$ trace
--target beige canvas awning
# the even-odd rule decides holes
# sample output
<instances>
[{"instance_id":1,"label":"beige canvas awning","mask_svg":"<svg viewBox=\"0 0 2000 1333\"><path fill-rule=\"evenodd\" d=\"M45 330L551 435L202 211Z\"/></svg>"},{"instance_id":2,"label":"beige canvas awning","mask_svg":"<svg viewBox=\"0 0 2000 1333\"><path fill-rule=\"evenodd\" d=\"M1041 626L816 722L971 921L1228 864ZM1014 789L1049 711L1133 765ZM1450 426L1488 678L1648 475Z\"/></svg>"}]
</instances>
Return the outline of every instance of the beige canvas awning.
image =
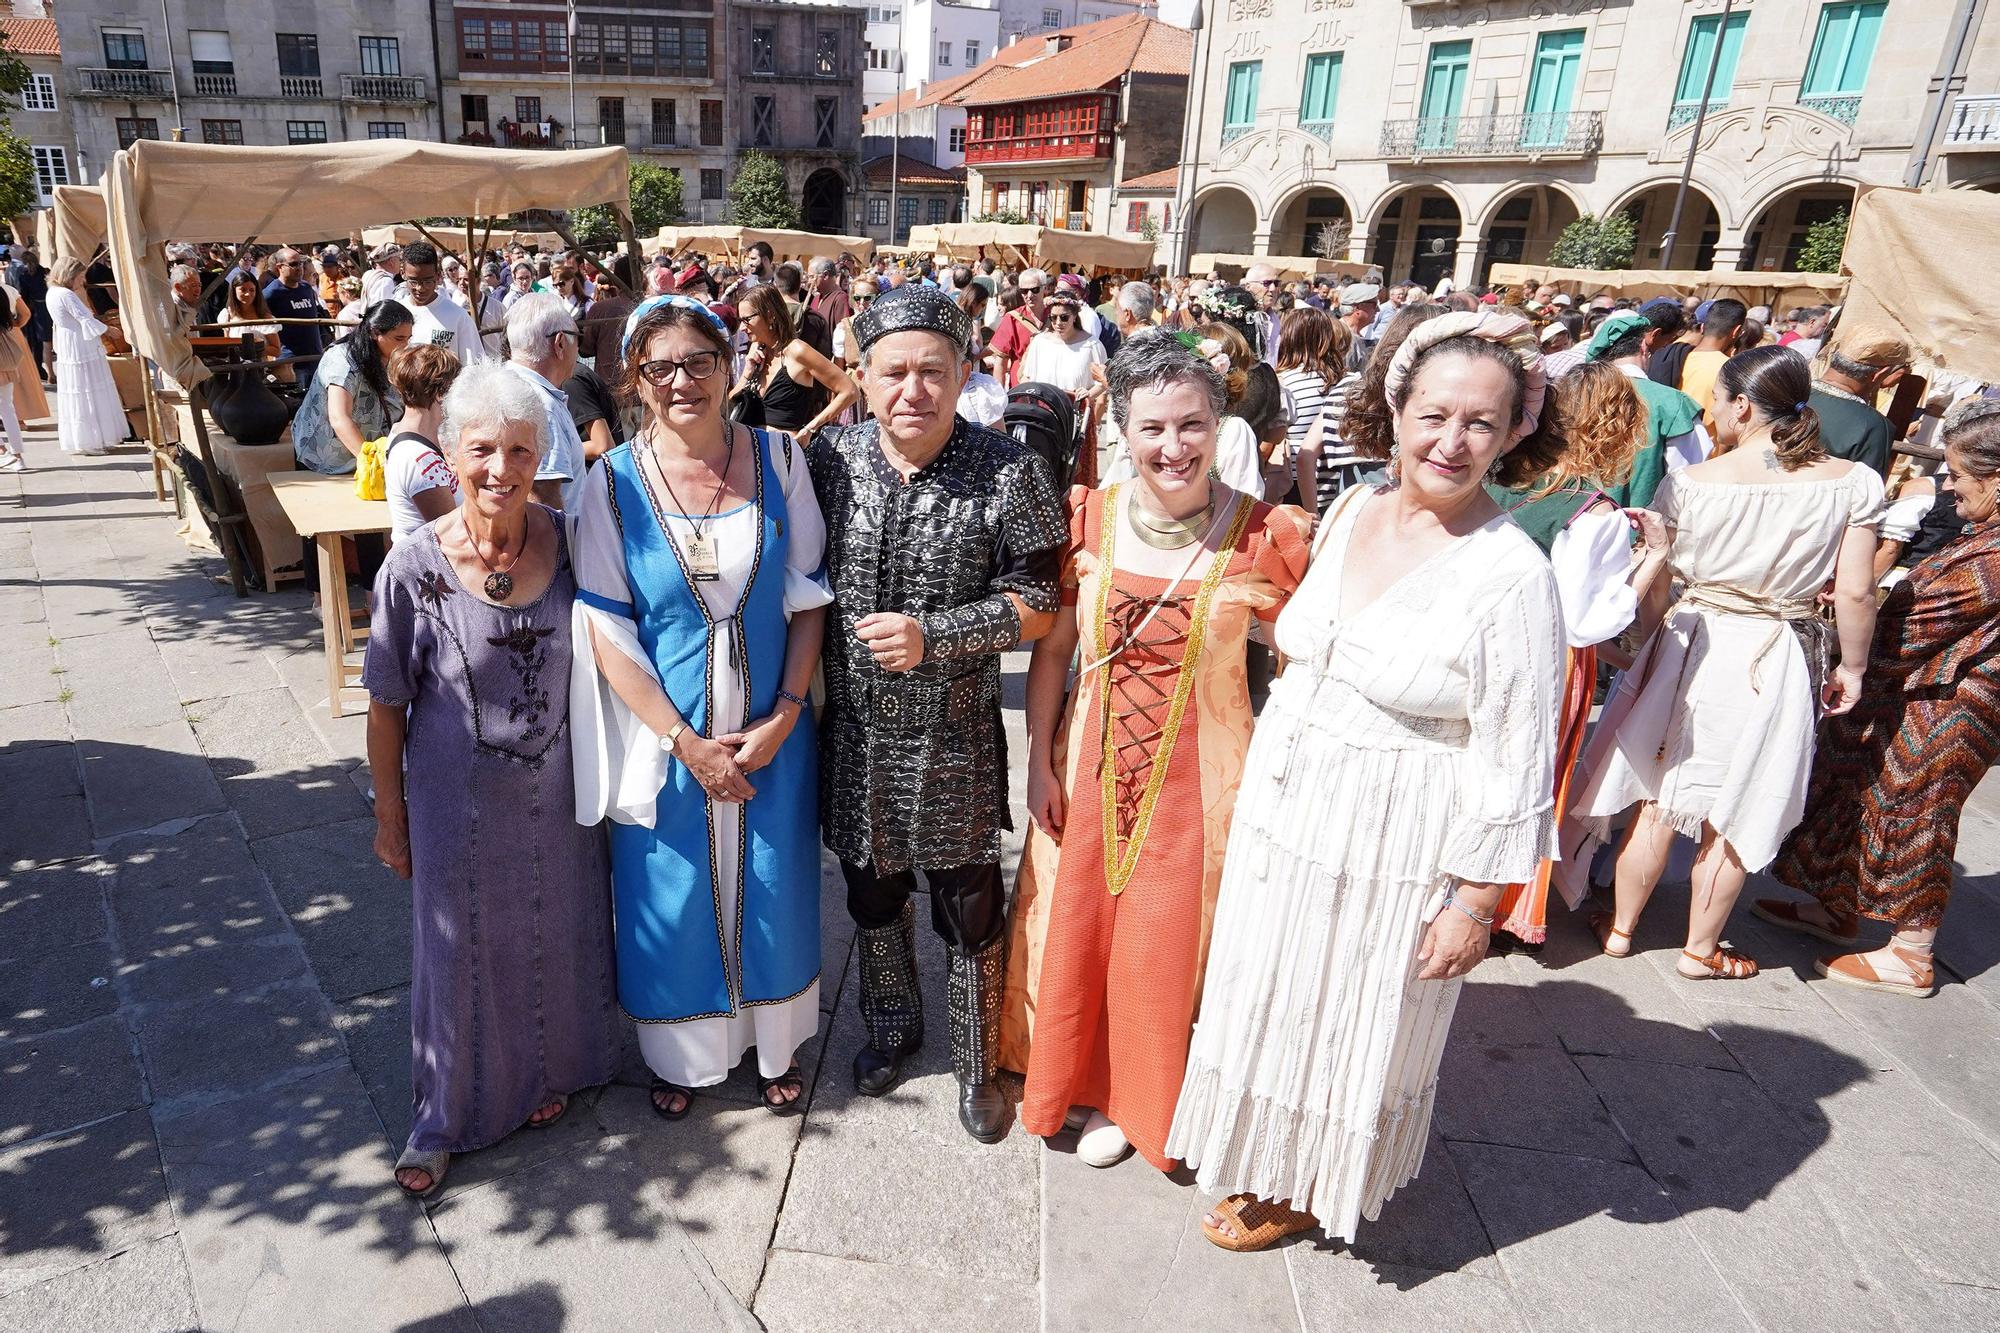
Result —
<instances>
[{"instance_id":1,"label":"beige canvas awning","mask_svg":"<svg viewBox=\"0 0 2000 1333\"><path fill-rule=\"evenodd\" d=\"M1644 300L1659 296L1693 296L1703 299L1732 298L1751 306L1768 305L1774 308L1839 302L1848 284L1845 278L1833 274L1715 270L1590 270L1541 265L1494 263L1487 279L1494 286L1552 285L1572 295L1585 297L1606 294Z\"/></svg>"},{"instance_id":2,"label":"beige canvas awning","mask_svg":"<svg viewBox=\"0 0 2000 1333\"><path fill-rule=\"evenodd\" d=\"M125 331L136 349L185 386L208 376L175 329L163 247L167 241L312 240L394 221L433 216L505 217L528 209L561 209L607 203L630 225L629 158L622 146L557 153L399 140L360 140L336 144L275 147L227 146L143 140L115 155L103 186Z\"/></svg>"},{"instance_id":3,"label":"beige canvas awning","mask_svg":"<svg viewBox=\"0 0 2000 1333\"><path fill-rule=\"evenodd\" d=\"M1850 224L1842 266L1852 277L1832 345L1863 330L1893 334L1907 341L1920 357L1941 369L1991 384L2000 382L2000 348L1986 327L2000 303L2000 197L1971 189L1921 193L1877 189L1860 195Z\"/></svg>"},{"instance_id":4,"label":"beige canvas awning","mask_svg":"<svg viewBox=\"0 0 2000 1333\"><path fill-rule=\"evenodd\" d=\"M908 248L948 259L993 258L1010 264L1048 266L1066 264L1085 269L1143 271L1154 264L1155 243L1141 239L1127 240L1094 233L1021 224L981 223L947 223L912 227Z\"/></svg>"},{"instance_id":5,"label":"beige canvas awning","mask_svg":"<svg viewBox=\"0 0 2000 1333\"><path fill-rule=\"evenodd\" d=\"M59 257L73 256L88 264L108 240L106 198L100 187L88 185L57 185L53 192L53 205L49 211L53 232L53 249L43 254L44 263L52 266Z\"/></svg>"},{"instance_id":6,"label":"beige canvas awning","mask_svg":"<svg viewBox=\"0 0 2000 1333\"><path fill-rule=\"evenodd\" d=\"M516 243L550 253L564 247L564 242L558 233L495 228L490 233L482 227L474 226L475 237L485 248L503 250ZM363 228L358 233L364 251L389 242L400 246L426 239L423 230L406 223ZM430 232L449 247L464 245L464 227L432 227Z\"/></svg>"},{"instance_id":7,"label":"beige canvas awning","mask_svg":"<svg viewBox=\"0 0 2000 1333\"><path fill-rule=\"evenodd\" d=\"M745 247L761 242L769 245L778 261L848 254L864 262L872 259L877 245L871 238L818 233L787 229L757 228L720 224L663 227L646 245L648 249L677 256L692 249L717 248L732 259L739 257Z\"/></svg>"}]
</instances>

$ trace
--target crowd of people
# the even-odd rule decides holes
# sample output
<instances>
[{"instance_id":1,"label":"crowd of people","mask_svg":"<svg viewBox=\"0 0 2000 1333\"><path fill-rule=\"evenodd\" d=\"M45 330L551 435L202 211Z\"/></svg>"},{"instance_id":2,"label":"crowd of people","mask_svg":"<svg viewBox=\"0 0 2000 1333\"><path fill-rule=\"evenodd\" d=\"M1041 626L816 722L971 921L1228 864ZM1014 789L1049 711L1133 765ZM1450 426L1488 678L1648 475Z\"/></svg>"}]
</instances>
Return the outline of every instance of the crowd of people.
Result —
<instances>
[{"instance_id":1,"label":"crowd of people","mask_svg":"<svg viewBox=\"0 0 2000 1333\"><path fill-rule=\"evenodd\" d=\"M305 384L292 439L303 466L340 474L383 439L393 542L375 557L365 677L380 859L415 882L414 1123L395 1178L413 1196L434 1196L457 1155L562 1118L573 1095L610 1079L631 1021L659 1116L677 1121L749 1056L771 1113L803 1109L799 1051L819 1030L821 849L838 860L857 941L860 1094L888 1094L927 1035L913 897L921 879L946 960L944 1023L965 1132L993 1143L1016 1115L1000 1071L1020 1074L1019 1125L1104 1167L1132 1153L1222 1194L1200 1229L1226 1250L1257 1250L1311 1227L1348 1241L1419 1168L1461 980L1493 949L1539 950L1554 901L1585 911L1604 955L1625 958L1678 837L1695 845L1689 915L1675 970L1690 982L1750 983L1758 963L1726 939L1747 876L1764 871L1799 895L1756 899L1757 917L1836 946L1818 965L1830 982L1928 996L1962 804L2000 750L2000 394L1938 374L1920 383L1907 345L1824 310L1522 290L1434 291L1358 278L1102 279L1026 266L808 262L496 254L468 264L421 242L370 252L185 253L200 322L237 325ZM1001 654L1028 645L1025 756L1010 756L1001 719ZM1073 407L1072 454L1005 427L1023 397ZM1016 760L1032 825L1011 885L1001 857Z\"/></svg>"}]
</instances>

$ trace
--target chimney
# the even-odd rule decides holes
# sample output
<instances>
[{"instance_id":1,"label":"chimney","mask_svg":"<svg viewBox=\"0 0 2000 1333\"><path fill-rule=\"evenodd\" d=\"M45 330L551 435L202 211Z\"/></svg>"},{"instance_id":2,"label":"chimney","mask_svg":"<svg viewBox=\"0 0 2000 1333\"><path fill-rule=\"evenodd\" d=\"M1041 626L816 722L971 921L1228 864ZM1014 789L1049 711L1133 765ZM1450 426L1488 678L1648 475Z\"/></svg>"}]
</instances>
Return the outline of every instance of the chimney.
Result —
<instances>
[{"instance_id":1,"label":"chimney","mask_svg":"<svg viewBox=\"0 0 2000 1333\"><path fill-rule=\"evenodd\" d=\"M1073 39L1068 35L1062 34L1051 35L1045 39L1045 55L1052 56L1069 48Z\"/></svg>"}]
</instances>

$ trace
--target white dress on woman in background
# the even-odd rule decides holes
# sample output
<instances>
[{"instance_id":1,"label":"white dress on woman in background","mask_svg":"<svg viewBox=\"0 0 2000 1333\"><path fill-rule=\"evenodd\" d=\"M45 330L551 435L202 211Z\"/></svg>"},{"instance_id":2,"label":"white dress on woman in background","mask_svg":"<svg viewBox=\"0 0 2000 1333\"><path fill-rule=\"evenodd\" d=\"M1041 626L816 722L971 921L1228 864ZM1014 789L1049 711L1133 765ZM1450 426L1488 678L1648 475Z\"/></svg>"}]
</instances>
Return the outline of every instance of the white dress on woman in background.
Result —
<instances>
[{"instance_id":1,"label":"white dress on woman in background","mask_svg":"<svg viewBox=\"0 0 2000 1333\"><path fill-rule=\"evenodd\" d=\"M72 290L51 286L47 298L56 357L58 438L61 449L70 453L103 454L126 439L127 421L101 339L110 327L95 317L87 303Z\"/></svg>"},{"instance_id":2,"label":"white dress on woman in background","mask_svg":"<svg viewBox=\"0 0 2000 1333\"><path fill-rule=\"evenodd\" d=\"M1453 882L1523 883L1553 849L1553 765L1561 686L1563 631L1554 576L1542 552L1504 514L1455 541L1350 614L1339 605L1342 572L1357 513L1388 493L1359 490L1326 525L1308 575L1275 626L1275 645L1291 659L1253 733L1224 864L1202 1007L1166 1152L1194 1167L1203 1188L1289 1201L1344 1241L1421 1167L1442 1050L1462 982L1415 980L1422 937Z\"/></svg>"},{"instance_id":3,"label":"white dress on woman in background","mask_svg":"<svg viewBox=\"0 0 2000 1333\"><path fill-rule=\"evenodd\" d=\"M1556 881L1573 907L1589 894L1586 873L1594 844L1605 837L1610 819L1637 802L1650 801L1679 833L1699 838L1704 822L1717 830L1752 872L1765 868L1803 812L1818 713L1811 670L1802 643L1787 623L1721 594L1737 611L1718 609L1706 590L1724 588L1762 601L1767 609L1814 615L1814 599L1834 572L1839 547L1850 527L1877 527L1883 506L1883 481L1870 467L1854 464L1844 474L1808 480L1746 484L1700 479L1688 471L1669 471L1651 504L1672 530L1671 564L1685 591L1609 698L1576 771L1562 838L1564 857Z\"/></svg>"}]
</instances>

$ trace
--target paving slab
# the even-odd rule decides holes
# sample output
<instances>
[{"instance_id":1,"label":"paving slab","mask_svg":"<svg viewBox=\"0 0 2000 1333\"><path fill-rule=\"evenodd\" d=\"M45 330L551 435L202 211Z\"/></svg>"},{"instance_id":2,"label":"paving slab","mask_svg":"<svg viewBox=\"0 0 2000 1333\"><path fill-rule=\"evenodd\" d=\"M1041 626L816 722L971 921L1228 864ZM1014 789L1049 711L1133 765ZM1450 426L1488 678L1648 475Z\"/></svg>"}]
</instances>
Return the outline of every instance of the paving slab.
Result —
<instances>
[{"instance_id":1,"label":"paving slab","mask_svg":"<svg viewBox=\"0 0 2000 1333\"><path fill-rule=\"evenodd\" d=\"M462 1309L463 1296L418 1207L401 1197L372 1109L353 1072L342 1067L261 1096L246 1097L159 1122L161 1154L204 1326L250 1329L323 1330L384 1330Z\"/></svg>"},{"instance_id":2,"label":"paving slab","mask_svg":"<svg viewBox=\"0 0 2000 1333\"><path fill-rule=\"evenodd\" d=\"M60 702L51 701L0 708L0 750L22 750L40 747L70 744L72 737L66 709Z\"/></svg>"},{"instance_id":3,"label":"paving slab","mask_svg":"<svg viewBox=\"0 0 2000 1333\"><path fill-rule=\"evenodd\" d=\"M73 1026L0 1045L0 1146L12 1145L76 1125L85 1124L143 1105L146 1098L130 1031L120 1016L108 1015Z\"/></svg>"},{"instance_id":4,"label":"paving slab","mask_svg":"<svg viewBox=\"0 0 2000 1333\"><path fill-rule=\"evenodd\" d=\"M97 838L108 839L224 809L223 797L186 719L178 716L162 723L82 734L76 746L89 798L91 821Z\"/></svg>"},{"instance_id":5,"label":"paving slab","mask_svg":"<svg viewBox=\"0 0 2000 1333\"><path fill-rule=\"evenodd\" d=\"M190 707L195 733L220 783L224 795L252 839L319 825L370 817L372 813L312 729L306 725L297 703L281 685L265 689L211 698Z\"/></svg>"},{"instance_id":6,"label":"paving slab","mask_svg":"<svg viewBox=\"0 0 2000 1333\"><path fill-rule=\"evenodd\" d=\"M1554 929L1541 963L1557 974L1539 981L1531 991L1533 1003L1559 1035L1566 1050L1725 1068L1734 1065L1725 1049L1704 1029L1701 1021L1677 990L1641 957L1614 959L1597 952L1594 940L1582 947L1569 931L1560 935Z\"/></svg>"},{"instance_id":7,"label":"paving slab","mask_svg":"<svg viewBox=\"0 0 2000 1333\"><path fill-rule=\"evenodd\" d=\"M46 605L39 584L6 581L0 583L0 623L45 631L47 627Z\"/></svg>"},{"instance_id":8,"label":"paving slab","mask_svg":"<svg viewBox=\"0 0 2000 1333\"><path fill-rule=\"evenodd\" d=\"M1449 1148L1521 1307L1534 1312L1538 1329L1591 1330L1673 1327L1718 1330L1752 1327L1708 1260L1693 1229L1684 1221L1661 1186L1636 1165L1487 1145L1451 1144Z\"/></svg>"},{"instance_id":9,"label":"paving slab","mask_svg":"<svg viewBox=\"0 0 2000 1333\"><path fill-rule=\"evenodd\" d=\"M144 1109L137 1109L0 1153L0 1295L22 1290L140 1243L175 1231L152 1121ZM0 1305L0 1326L26 1329L31 1325L7 1324Z\"/></svg>"},{"instance_id":10,"label":"paving slab","mask_svg":"<svg viewBox=\"0 0 2000 1333\"><path fill-rule=\"evenodd\" d=\"M1862 1253L1851 1250L1827 1213L1826 1202L1799 1169L1824 1140L1804 1134L1747 1075L1728 1071L1669 1067L1600 1057L1578 1057L1582 1069L1632 1139L1649 1174L1664 1185L1682 1217L1690 1218L1705 1250L1752 1319L1761 1326L1886 1327L1895 1323L1894 1306L1868 1276L1877 1245ZM1866 1075L1857 1062L1854 1077Z\"/></svg>"},{"instance_id":11,"label":"paving slab","mask_svg":"<svg viewBox=\"0 0 2000 1333\"><path fill-rule=\"evenodd\" d=\"M290 932L224 943L171 956L152 958L120 969L119 986L128 1003L143 1006L175 1005L212 1002L260 991L276 982L303 978L308 965L295 937Z\"/></svg>"},{"instance_id":12,"label":"paving slab","mask_svg":"<svg viewBox=\"0 0 2000 1333\"><path fill-rule=\"evenodd\" d=\"M2000 1153L2000 1064L2000 1042L1966 1039L1970 1032L1992 1033L1997 1014L1974 990L1964 985L1944 985L1930 999L1914 1002L1907 997L1878 993L1819 979L1812 990L1824 1003L1887 1052L1900 1070L1916 1078L1930 1094L1977 1130L1992 1152Z\"/></svg>"},{"instance_id":13,"label":"paving slab","mask_svg":"<svg viewBox=\"0 0 2000 1333\"><path fill-rule=\"evenodd\" d=\"M320 985L330 1000L339 1001L409 983L411 970L412 903L410 885L382 866L373 853L375 826L373 816L291 832L256 841L251 850L297 930Z\"/></svg>"},{"instance_id":14,"label":"paving slab","mask_svg":"<svg viewBox=\"0 0 2000 1333\"><path fill-rule=\"evenodd\" d=\"M482 1327L497 1300L532 1288L540 1292L540 1315L560 1306L561 1318L556 1324L501 1324L505 1327L646 1328L665 1327L750 1333L759 1326L714 1272L659 1197L660 1186L636 1157L616 1147L591 1147L533 1166L515 1177L454 1196L431 1210L431 1221L468 1300L481 1310Z\"/></svg>"},{"instance_id":15,"label":"paving slab","mask_svg":"<svg viewBox=\"0 0 2000 1333\"><path fill-rule=\"evenodd\" d=\"M106 892L111 867L97 858L83 858L36 867L0 872L0 957L11 959L32 956L44 950L59 949L107 935Z\"/></svg>"},{"instance_id":16,"label":"paving slab","mask_svg":"<svg viewBox=\"0 0 2000 1333\"><path fill-rule=\"evenodd\" d=\"M45 553L49 548L38 543L36 553L41 575L42 600L50 632L68 642L119 631L143 628L144 614L131 593L124 564L109 554L97 559L53 563Z\"/></svg>"},{"instance_id":17,"label":"paving slab","mask_svg":"<svg viewBox=\"0 0 2000 1333\"><path fill-rule=\"evenodd\" d=\"M152 959L173 958L235 942L289 934L290 926L232 816L222 815L202 819L169 832L141 834L112 842L105 853L116 865L108 894L122 952L128 966L139 966Z\"/></svg>"},{"instance_id":18,"label":"paving slab","mask_svg":"<svg viewBox=\"0 0 2000 1333\"><path fill-rule=\"evenodd\" d=\"M0 1299L0 1326L43 1333L103 1333L114 1328L122 1333L186 1333L200 1326L186 1261L179 1241L171 1237L142 1243L97 1263L78 1269Z\"/></svg>"},{"instance_id":19,"label":"paving slab","mask_svg":"<svg viewBox=\"0 0 2000 1333\"><path fill-rule=\"evenodd\" d=\"M1455 1026L1440 1068L1434 1122L1446 1139L1507 1145L1615 1161L1633 1161L1631 1148L1568 1052L1542 1047L1485 1046L1462 1038Z\"/></svg>"},{"instance_id":20,"label":"paving slab","mask_svg":"<svg viewBox=\"0 0 2000 1333\"><path fill-rule=\"evenodd\" d=\"M398 1151L406 1143L413 1117L412 1096L412 1038L408 985L348 999L334 1007L333 1022L345 1042L350 1060L376 1108L390 1148Z\"/></svg>"},{"instance_id":21,"label":"paving slab","mask_svg":"<svg viewBox=\"0 0 2000 1333\"><path fill-rule=\"evenodd\" d=\"M314 1072L336 1061L345 1066L345 1053L330 1020L324 997L308 984L294 982L220 1000L152 1007L139 1013L135 1023L152 1094L161 1103L212 1100L241 1095Z\"/></svg>"},{"instance_id":22,"label":"paving slab","mask_svg":"<svg viewBox=\"0 0 2000 1333\"><path fill-rule=\"evenodd\" d=\"M602 1131L634 1159L653 1186L653 1201L670 1213L737 1301L747 1307L756 1294L804 1121L799 1115L779 1116L758 1108L698 1098L685 1120L665 1123L653 1113L646 1089L614 1085L598 1098L593 1112Z\"/></svg>"},{"instance_id":23,"label":"paving slab","mask_svg":"<svg viewBox=\"0 0 2000 1333\"><path fill-rule=\"evenodd\" d=\"M0 707L13 708L20 705L55 701L65 685L60 674L52 669L58 665L53 646L46 642L46 634L12 617L0 621L10 627L7 646L0 648ZM0 617L6 616L7 604L0 600Z\"/></svg>"},{"instance_id":24,"label":"paving slab","mask_svg":"<svg viewBox=\"0 0 2000 1333\"><path fill-rule=\"evenodd\" d=\"M771 1250L754 1311L768 1333L1037 1333L1039 1298L1033 1284L994 1283L961 1275L778 1249Z\"/></svg>"},{"instance_id":25,"label":"paving slab","mask_svg":"<svg viewBox=\"0 0 2000 1333\"><path fill-rule=\"evenodd\" d=\"M182 716L182 706L152 638L142 624L82 637L61 637L56 652L63 685L71 689L70 709L80 735L104 735L176 720Z\"/></svg>"},{"instance_id":26,"label":"paving slab","mask_svg":"<svg viewBox=\"0 0 2000 1333\"><path fill-rule=\"evenodd\" d=\"M1308 1333L1349 1333L1365 1329L1450 1329L1478 1333L1524 1333L1540 1324L1525 1317L1511 1288L1503 1282L1459 1272L1441 1272L1387 1263L1367 1263L1353 1257L1321 1254L1301 1245L1284 1251L1303 1329Z\"/></svg>"},{"instance_id":27,"label":"paving slab","mask_svg":"<svg viewBox=\"0 0 2000 1333\"><path fill-rule=\"evenodd\" d=\"M1404 1267L1436 1272L1463 1273L1494 1281L1504 1279L1490 1238L1472 1202L1452 1156L1434 1123L1419 1172L1386 1202L1377 1221L1363 1222L1353 1245L1345 1247L1348 1254L1378 1268ZM1321 1252L1340 1248L1320 1235L1312 1242ZM1295 1255L1294 1273L1301 1268Z\"/></svg>"},{"instance_id":28,"label":"paving slab","mask_svg":"<svg viewBox=\"0 0 2000 1333\"><path fill-rule=\"evenodd\" d=\"M112 982L116 969L111 941L100 939L46 951L0 965L0 1042L71 1025L114 1012L118 1004L118 993Z\"/></svg>"},{"instance_id":29,"label":"paving slab","mask_svg":"<svg viewBox=\"0 0 2000 1333\"><path fill-rule=\"evenodd\" d=\"M0 806L0 865L15 870L88 853L92 845L91 823L78 770L78 753L72 746L44 746L0 752L0 788L10 795Z\"/></svg>"}]
</instances>

